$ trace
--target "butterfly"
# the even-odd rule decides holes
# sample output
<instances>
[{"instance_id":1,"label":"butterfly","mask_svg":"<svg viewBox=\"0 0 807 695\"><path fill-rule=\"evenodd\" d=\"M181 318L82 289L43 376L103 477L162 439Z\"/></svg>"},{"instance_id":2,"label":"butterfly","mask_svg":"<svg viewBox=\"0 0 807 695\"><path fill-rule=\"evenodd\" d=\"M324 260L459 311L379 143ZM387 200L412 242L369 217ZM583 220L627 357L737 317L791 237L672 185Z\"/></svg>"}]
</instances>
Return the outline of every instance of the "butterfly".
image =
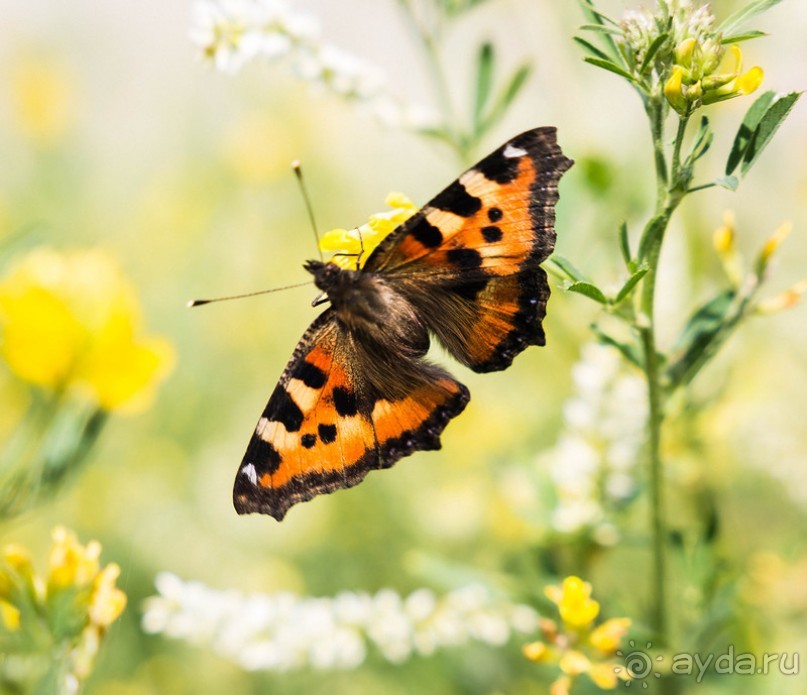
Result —
<instances>
[{"instance_id":1,"label":"butterfly","mask_svg":"<svg viewBox=\"0 0 807 695\"><path fill-rule=\"evenodd\" d=\"M387 468L415 451L440 449L440 436L449 421L461 413L471 398L468 389L445 370L424 359L433 335L459 362L479 373L506 369L527 346L546 344L542 324L550 291L545 271L538 266L554 251L554 222L559 178L573 164L558 147L555 128L542 126L515 136L467 171L380 242L363 264L347 270L331 262L312 260L303 265L331 305L314 320L297 345L253 433L234 483L234 506L239 514L259 512L281 521L293 504L360 483L369 471Z\"/></svg>"}]
</instances>

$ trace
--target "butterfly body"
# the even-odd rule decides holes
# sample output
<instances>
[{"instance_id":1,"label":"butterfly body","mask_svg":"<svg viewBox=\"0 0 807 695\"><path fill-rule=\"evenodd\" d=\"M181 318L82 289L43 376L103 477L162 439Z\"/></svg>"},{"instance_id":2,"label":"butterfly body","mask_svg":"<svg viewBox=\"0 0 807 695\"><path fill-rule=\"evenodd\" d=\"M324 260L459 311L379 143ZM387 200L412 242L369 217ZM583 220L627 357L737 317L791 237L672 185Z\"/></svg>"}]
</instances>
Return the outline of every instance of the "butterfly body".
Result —
<instances>
[{"instance_id":1,"label":"butterfly body","mask_svg":"<svg viewBox=\"0 0 807 695\"><path fill-rule=\"evenodd\" d=\"M538 128L516 136L478 163L383 240L362 267L349 269L313 260L304 265L331 305L309 327L293 354L258 423L236 478L233 500L238 513L265 512L281 520L292 504L359 483L370 470L387 468L416 450L439 449L442 430L469 403L469 391L446 371L424 359L433 336L459 361L477 372L504 370L526 346L546 343L542 324L549 292L546 274L539 266L554 247L554 209L560 175L573 164L557 147L554 128Z\"/></svg>"}]
</instances>

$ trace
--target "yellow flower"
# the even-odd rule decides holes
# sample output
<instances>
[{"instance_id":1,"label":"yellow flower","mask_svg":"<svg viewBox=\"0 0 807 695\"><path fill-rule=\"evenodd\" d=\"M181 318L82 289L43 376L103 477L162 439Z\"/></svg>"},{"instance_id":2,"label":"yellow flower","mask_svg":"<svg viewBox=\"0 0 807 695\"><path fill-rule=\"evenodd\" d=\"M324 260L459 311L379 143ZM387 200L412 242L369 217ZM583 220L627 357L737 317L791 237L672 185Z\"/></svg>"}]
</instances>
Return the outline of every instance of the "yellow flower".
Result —
<instances>
[{"instance_id":1,"label":"yellow flower","mask_svg":"<svg viewBox=\"0 0 807 695\"><path fill-rule=\"evenodd\" d=\"M526 658L536 663L554 664L561 672L550 687L550 695L567 695L577 680L584 675L602 690L615 689L618 679L629 680L629 676L624 666L613 658L631 623L628 618L616 618L608 620L596 627L591 626L599 612L599 604L591 598L592 586L578 577L570 576L565 579L561 586L547 586L544 591L551 601L556 604L563 621L562 627L551 619L543 618L539 623L542 640L524 645L521 650Z\"/></svg>"},{"instance_id":2,"label":"yellow flower","mask_svg":"<svg viewBox=\"0 0 807 695\"><path fill-rule=\"evenodd\" d=\"M94 589L89 609L89 617L92 624L102 628L108 626L120 616L126 605L126 595L114 585L120 574L120 567L114 563L110 563L97 574L94 580Z\"/></svg>"},{"instance_id":3,"label":"yellow flower","mask_svg":"<svg viewBox=\"0 0 807 695\"><path fill-rule=\"evenodd\" d=\"M771 314L792 308L800 303L807 292L807 278L798 282L793 286L787 290L771 298L759 302L755 308L758 313L765 314Z\"/></svg>"},{"instance_id":4,"label":"yellow flower","mask_svg":"<svg viewBox=\"0 0 807 695\"><path fill-rule=\"evenodd\" d=\"M760 254L760 262L766 264L773 255L778 249L783 241L789 236L792 231L793 225L789 220L782 224L766 242Z\"/></svg>"},{"instance_id":5,"label":"yellow flower","mask_svg":"<svg viewBox=\"0 0 807 695\"><path fill-rule=\"evenodd\" d=\"M689 108L689 103L684 92L683 80L684 72L682 68L674 65L671 75L665 84L664 89L665 96L674 109L680 113L686 113Z\"/></svg>"},{"instance_id":6,"label":"yellow flower","mask_svg":"<svg viewBox=\"0 0 807 695\"><path fill-rule=\"evenodd\" d=\"M628 618L615 618L606 621L593 630L590 635L589 640L592 645L601 652L605 654L612 654L616 652L622 639L626 635L632 621Z\"/></svg>"},{"instance_id":7,"label":"yellow flower","mask_svg":"<svg viewBox=\"0 0 807 695\"><path fill-rule=\"evenodd\" d=\"M58 141L70 127L74 119L73 91L69 77L62 66L54 61L39 58L26 62L16 68L11 78L12 94L12 114L23 134L37 144L48 145Z\"/></svg>"},{"instance_id":8,"label":"yellow flower","mask_svg":"<svg viewBox=\"0 0 807 695\"><path fill-rule=\"evenodd\" d=\"M538 641L527 644L522 647L522 651L525 657L529 660L538 663L546 661L549 655L549 651L546 644L540 641Z\"/></svg>"},{"instance_id":9,"label":"yellow flower","mask_svg":"<svg viewBox=\"0 0 807 695\"><path fill-rule=\"evenodd\" d=\"M5 643L13 654L13 645L22 645L20 654L30 655L30 644L38 644L41 656L60 670L77 687L89 676L107 627L120 616L126 604L126 595L115 586L121 570L114 562L102 568L99 562L101 547L97 540L82 545L72 531L59 526L53 532L53 543L49 554L46 578L36 576L26 550L18 546L6 546L0 553L0 590L4 587L12 589L0 595L0 633L16 631L15 641ZM53 688L42 681L37 692L51 692ZM20 592L27 584L34 587L34 591ZM36 616L34 620L27 620L28 615Z\"/></svg>"},{"instance_id":10,"label":"yellow flower","mask_svg":"<svg viewBox=\"0 0 807 695\"><path fill-rule=\"evenodd\" d=\"M157 382L166 375L172 360L172 349L165 340L140 337L140 313L136 295L113 258L103 251L94 250L59 253L49 248L40 248L31 252L17 263L0 282L0 354L14 373L23 380L49 390L60 392L71 388L87 394L104 410L123 408L131 410L146 404Z\"/></svg>"},{"instance_id":11,"label":"yellow flower","mask_svg":"<svg viewBox=\"0 0 807 695\"><path fill-rule=\"evenodd\" d=\"M599 612L599 603L590 598L592 590L591 584L583 581L579 577L569 576L563 582L562 587L550 586L546 588L545 593L558 607L561 618L568 626L580 628L588 626L596 617Z\"/></svg>"},{"instance_id":12,"label":"yellow flower","mask_svg":"<svg viewBox=\"0 0 807 695\"><path fill-rule=\"evenodd\" d=\"M14 632L20 629L20 610L4 599L0 599L0 621L7 631Z\"/></svg>"},{"instance_id":13,"label":"yellow flower","mask_svg":"<svg viewBox=\"0 0 807 695\"><path fill-rule=\"evenodd\" d=\"M417 211L417 206L407 197L401 193L393 192L386 197L385 203L392 210L371 215L368 222L360 227L349 230L338 228L330 230L323 235L319 244L322 251L335 253L330 261L342 267L352 269L356 267L356 259L360 257L360 266L369 256L382 240Z\"/></svg>"},{"instance_id":14,"label":"yellow flower","mask_svg":"<svg viewBox=\"0 0 807 695\"><path fill-rule=\"evenodd\" d=\"M605 663L593 665L591 669L588 671L588 675L595 684L602 690L608 690L616 688L619 680L627 681L631 679L629 674L626 668Z\"/></svg>"},{"instance_id":15,"label":"yellow flower","mask_svg":"<svg viewBox=\"0 0 807 695\"><path fill-rule=\"evenodd\" d=\"M736 224L733 212L726 210L723 215L723 225L714 231L713 244L726 274L733 286L737 287L741 284L744 271L743 260L736 243Z\"/></svg>"},{"instance_id":16,"label":"yellow flower","mask_svg":"<svg viewBox=\"0 0 807 695\"><path fill-rule=\"evenodd\" d=\"M550 695L569 695L571 686L573 681L569 676L561 676L552 683L549 690Z\"/></svg>"},{"instance_id":17,"label":"yellow flower","mask_svg":"<svg viewBox=\"0 0 807 695\"><path fill-rule=\"evenodd\" d=\"M94 581L100 570L99 559L102 546L96 541L92 541L85 546L81 545L73 532L58 526L52 533L53 542L48 561L48 568L47 589L49 593L61 589L69 587L86 587Z\"/></svg>"},{"instance_id":18,"label":"yellow flower","mask_svg":"<svg viewBox=\"0 0 807 695\"><path fill-rule=\"evenodd\" d=\"M561 671L570 676L578 676L589 671L591 667L591 662L585 655L578 651L570 650L565 653L560 659L559 664Z\"/></svg>"},{"instance_id":19,"label":"yellow flower","mask_svg":"<svg viewBox=\"0 0 807 695\"><path fill-rule=\"evenodd\" d=\"M671 106L680 114L686 115L696 108L742 95L747 95L758 89L765 77L761 68L755 67L745 73L742 72L742 52L736 44L731 44L727 51L718 41L711 37L701 40L690 37L680 43L673 52L675 62L665 83L664 94Z\"/></svg>"}]
</instances>

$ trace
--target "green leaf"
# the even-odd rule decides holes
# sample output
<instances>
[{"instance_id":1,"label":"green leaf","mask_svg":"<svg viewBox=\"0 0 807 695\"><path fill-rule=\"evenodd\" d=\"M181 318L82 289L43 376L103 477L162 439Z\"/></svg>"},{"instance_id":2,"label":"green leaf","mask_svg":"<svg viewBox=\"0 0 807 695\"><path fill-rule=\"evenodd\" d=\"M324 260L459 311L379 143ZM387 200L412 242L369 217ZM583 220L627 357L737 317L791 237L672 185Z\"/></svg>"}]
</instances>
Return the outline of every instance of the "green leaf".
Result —
<instances>
[{"instance_id":1,"label":"green leaf","mask_svg":"<svg viewBox=\"0 0 807 695\"><path fill-rule=\"evenodd\" d=\"M633 262L630 248L630 244L627 225L626 221L622 221L619 228L619 240L620 248L624 262L629 268Z\"/></svg>"},{"instance_id":2,"label":"green leaf","mask_svg":"<svg viewBox=\"0 0 807 695\"><path fill-rule=\"evenodd\" d=\"M731 191L736 191L739 185L739 181L738 177L734 176L728 176L715 179L715 184L724 188Z\"/></svg>"},{"instance_id":3,"label":"green leaf","mask_svg":"<svg viewBox=\"0 0 807 695\"><path fill-rule=\"evenodd\" d=\"M709 150L714 139L714 135L710 128L708 118L704 115L701 120L698 132L697 132L690 157L690 162L694 162L701 158Z\"/></svg>"},{"instance_id":4,"label":"green leaf","mask_svg":"<svg viewBox=\"0 0 807 695\"><path fill-rule=\"evenodd\" d=\"M473 119L475 130L479 133L479 127L482 120L482 114L487 103L490 97L493 79L494 61L494 48L491 43L485 42L480 48L477 65L477 76L474 102Z\"/></svg>"},{"instance_id":5,"label":"green leaf","mask_svg":"<svg viewBox=\"0 0 807 695\"><path fill-rule=\"evenodd\" d=\"M636 83L636 78L628 72L611 61L592 57L584 57L585 62L586 62L621 76L628 80L632 83Z\"/></svg>"},{"instance_id":6,"label":"green leaf","mask_svg":"<svg viewBox=\"0 0 807 695\"><path fill-rule=\"evenodd\" d=\"M578 0L584 15L593 23L602 25L609 24L612 26L618 26L620 24L598 10L595 6L593 0ZM615 57L619 55L618 46L612 35L606 33L603 35L610 51L611 56Z\"/></svg>"},{"instance_id":7,"label":"green leaf","mask_svg":"<svg viewBox=\"0 0 807 695\"><path fill-rule=\"evenodd\" d=\"M631 363L641 368L644 368L644 357L638 345L626 343L612 336L604 331L597 325L593 325L592 330L595 334L600 342L604 344L615 348Z\"/></svg>"},{"instance_id":8,"label":"green leaf","mask_svg":"<svg viewBox=\"0 0 807 695\"><path fill-rule=\"evenodd\" d=\"M587 280L586 276L575 267L568 259L556 253L554 253L549 260L551 262L555 265L562 275L574 282Z\"/></svg>"},{"instance_id":9,"label":"green leaf","mask_svg":"<svg viewBox=\"0 0 807 695\"><path fill-rule=\"evenodd\" d=\"M754 17L766 11L781 2L781 0L754 0L738 10L725 19L715 30L715 33L722 33L725 35L730 35L742 25Z\"/></svg>"},{"instance_id":10,"label":"green leaf","mask_svg":"<svg viewBox=\"0 0 807 695\"><path fill-rule=\"evenodd\" d=\"M614 304L618 304L628 297L631 292L641 279L645 276L649 269L647 266L643 266L636 271L626 282L615 297Z\"/></svg>"},{"instance_id":11,"label":"green leaf","mask_svg":"<svg viewBox=\"0 0 807 695\"><path fill-rule=\"evenodd\" d=\"M638 252L638 259L640 262L644 260L650 248L655 244L658 237L664 230L668 221L668 217L664 213L660 213L649 220L642 235Z\"/></svg>"},{"instance_id":12,"label":"green leaf","mask_svg":"<svg viewBox=\"0 0 807 695\"><path fill-rule=\"evenodd\" d=\"M801 92L793 92L775 100L762 117L749 144L744 153L741 170L744 176L770 141L801 95Z\"/></svg>"},{"instance_id":13,"label":"green leaf","mask_svg":"<svg viewBox=\"0 0 807 695\"><path fill-rule=\"evenodd\" d=\"M669 34L665 33L656 37L656 38L650 45L639 69L640 74L645 75L648 69L652 64L652 62L659 50L669 38Z\"/></svg>"},{"instance_id":14,"label":"green leaf","mask_svg":"<svg viewBox=\"0 0 807 695\"><path fill-rule=\"evenodd\" d=\"M684 328L677 342L674 352L681 355L668 367L668 375L672 384L677 385L687 378L693 370L712 354L711 350L717 344L716 340L726 325L726 320L736 296L735 290L725 290L699 308L691 317Z\"/></svg>"},{"instance_id":15,"label":"green leaf","mask_svg":"<svg viewBox=\"0 0 807 695\"><path fill-rule=\"evenodd\" d=\"M592 283L583 281L578 281L571 283L567 283L564 287L565 290L581 294L601 304L608 304L608 300L602 291Z\"/></svg>"},{"instance_id":16,"label":"green leaf","mask_svg":"<svg viewBox=\"0 0 807 695\"><path fill-rule=\"evenodd\" d=\"M765 32L753 30L737 34L726 36L724 35L721 40L721 44L726 45L745 41L769 35Z\"/></svg>"},{"instance_id":17,"label":"green leaf","mask_svg":"<svg viewBox=\"0 0 807 695\"><path fill-rule=\"evenodd\" d=\"M596 32L597 33L605 33L620 36L624 33L620 27L606 26L603 24L583 24L578 27L579 30Z\"/></svg>"},{"instance_id":18,"label":"green leaf","mask_svg":"<svg viewBox=\"0 0 807 695\"><path fill-rule=\"evenodd\" d=\"M725 173L728 175L732 174L742 160L744 153L748 147L756 129L765 113L776 96L773 91L767 91L758 97L749 108L736 135L728 158Z\"/></svg>"},{"instance_id":19,"label":"green leaf","mask_svg":"<svg viewBox=\"0 0 807 695\"><path fill-rule=\"evenodd\" d=\"M506 85L500 92L492 108L480 126L482 132L486 131L498 122L521 91L531 73L533 67L528 63L524 63L512 74Z\"/></svg>"},{"instance_id":20,"label":"green leaf","mask_svg":"<svg viewBox=\"0 0 807 695\"><path fill-rule=\"evenodd\" d=\"M594 4L593 0L578 0L585 14L590 17L591 20L599 24L603 24L607 23L618 27L618 23L597 9Z\"/></svg>"},{"instance_id":21,"label":"green leaf","mask_svg":"<svg viewBox=\"0 0 807 695\"><path fill-rule=\"evenodd\" d=\"M603 60L609 60L609 56L603 51L585 39L581 37L576 36L572 39L586 50L590 52L594 56Z\"/></svg>"}]
</instances>

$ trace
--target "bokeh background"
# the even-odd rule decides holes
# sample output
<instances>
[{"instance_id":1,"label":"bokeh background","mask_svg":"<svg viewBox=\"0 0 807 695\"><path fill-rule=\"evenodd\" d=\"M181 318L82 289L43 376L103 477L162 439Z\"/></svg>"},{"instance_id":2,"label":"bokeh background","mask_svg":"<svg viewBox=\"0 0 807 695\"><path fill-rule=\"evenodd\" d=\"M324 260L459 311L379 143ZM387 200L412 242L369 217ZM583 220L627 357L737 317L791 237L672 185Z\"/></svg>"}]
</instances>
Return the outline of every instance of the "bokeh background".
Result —
<instances>
[{"instance_id":1,"label":"bokeh background","mask_svg":"<svg viewBox=\"0 0 807 695\"><path fill-rule=\"evenodd\" d=\"M149 330L173 341L177 366L146 413L112 418L85 472L56 499L0 527L0 541L22 542L43 556L51 527L61 523L103 543L105 560L119 562L130 607L111 631L86 692L92 695L145 695L155 693L475 693L547 691L515 640L503 648L463 647L393 666L378 658L351 672L247 673L208 651L141 631L141 602L154 592L154 576L163 569L222 589L328 596L343 590L445 590L472 578L492 583L525 602L539 601L543 585L564 572L580 571L573 541L559 539L552 525L552 482L545 462L564 426L563 403L575 392L572 375L597 309L582 297L554 291L548 312L548 347L530 349L504 373L478 376L453 363L450 368L473 392L470 407L445 431L442 451L417 454L354 488L294 508L282 525L267 517L237 517L230 502L233 477L259 414L296 342L314 315L309 288L187 311L189 298L251 291L306 280L301 262L317 253L289 162L301 159L321 228L360 225L396 189L422 204L463 168L449 148L401 129L385 127L358 106L302 82L283 64L251 63L234 76L219 73L201 60L189 39L190 2L0 1L0 237L29 229L22 251L41 242L62 249L101 247L115 255L138 291ZM736 573L756 645L763 651L799 651L807 659L807 437L803 424L807 400L807 326L804 307L747 322L696 388L667 447L680 492L693 480L708 480L721 515L720 539L711 551ZM621 218L638 225L646 217L653 195L649 141L639 101L621 80L585 64L571 38L581 20L576 2L489 0L453 26L441 51L458 106L469 98L476 47L486 38L494 42L503 70L529 59L535 70L524 92L478 154L531 126L556 124L562 147L578 163L563 180L558 215L558 251L606 285L621 280L615 230ZM807 264L807 112L800 103L737 194L719 188L687 201L672 231L663 261L662 341L673 339L689 309L723 283L711 239L727 208L736 213L739 247L750 256L784 219L795 225L764 292L775 295L804 277ZM295 5L318 16L326 38L384 70L394 92L427 105L436 103L428 71L395 2L301 0ZM646 603L648 566L640 501L621 541L612 548L586 551L584 567L611 615L639 615ZM805 87L807 4L789 0L756 23L771 36L748 44L745 59L766 69L765 88L786 91ZM749 102L747 98L727 103L714 113L717 151L725 153ZM742 692L802 693L796 680L773 675L742 684ZM699 568L677 564L678 602L698 601L683 591ZM669 514L685 528L692 500L673 498ZM739 692L736 680L726 678L701 686L707 692ZM723 155L708 159L704 169L719 176ZM740 3L712 2L719 17ZM617 14L633 3L602 3ZM14 377L1 374L7 393Z\"/></svg>"}]
</instances>

